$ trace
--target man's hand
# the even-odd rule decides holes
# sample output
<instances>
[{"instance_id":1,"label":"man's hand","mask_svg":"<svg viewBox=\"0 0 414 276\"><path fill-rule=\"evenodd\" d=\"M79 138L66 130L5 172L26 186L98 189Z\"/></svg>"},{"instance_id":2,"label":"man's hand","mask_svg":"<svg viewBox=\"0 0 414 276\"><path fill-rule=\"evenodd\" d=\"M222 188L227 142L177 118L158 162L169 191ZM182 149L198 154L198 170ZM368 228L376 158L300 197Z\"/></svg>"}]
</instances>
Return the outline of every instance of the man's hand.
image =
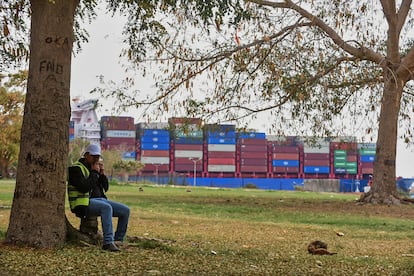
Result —
<instances>
[{"instance_id":1,"label":"man's hand","mask_svg":"<svg viewBox=\"0 0 414 276\"><path fill-rule=\"evenodd\" d=\"M97 172L100 172L100 167L98 162L94 163L91 167L91 169Z\"/></svg>"},{"instance_id":2,"label":"man's hand","mask_svg":"<svg viewBox=\"0 0 414 276\"><path fill-rule=\"evenodd\" d=\"M99 163L99 170L98 170L102 176L103 174L104 176L104 166L103 162L99 162L98 165Z\"/></svg>"}]
</instances>

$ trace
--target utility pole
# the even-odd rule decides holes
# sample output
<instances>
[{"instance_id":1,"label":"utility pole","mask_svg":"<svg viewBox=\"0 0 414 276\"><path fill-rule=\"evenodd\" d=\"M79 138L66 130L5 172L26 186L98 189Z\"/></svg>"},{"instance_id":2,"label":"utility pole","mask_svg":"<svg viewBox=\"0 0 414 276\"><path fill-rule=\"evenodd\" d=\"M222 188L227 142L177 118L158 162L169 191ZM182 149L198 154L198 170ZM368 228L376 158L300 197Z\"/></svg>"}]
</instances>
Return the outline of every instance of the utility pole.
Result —
<instances>
[{"instance_id":1,"label":"utility pole","mask_svg":"<svg viewBox=\"0 0 414 276\"><path fill-rule=\"evenodd\" d=\"M194 165L193 178L194 176L193 181L193 185L195 188L196 184L196 166L197 162L201 160L201 158L196 158L192 157L188 159L192 161L193 161Z\"/></svg>"}]
</instances>

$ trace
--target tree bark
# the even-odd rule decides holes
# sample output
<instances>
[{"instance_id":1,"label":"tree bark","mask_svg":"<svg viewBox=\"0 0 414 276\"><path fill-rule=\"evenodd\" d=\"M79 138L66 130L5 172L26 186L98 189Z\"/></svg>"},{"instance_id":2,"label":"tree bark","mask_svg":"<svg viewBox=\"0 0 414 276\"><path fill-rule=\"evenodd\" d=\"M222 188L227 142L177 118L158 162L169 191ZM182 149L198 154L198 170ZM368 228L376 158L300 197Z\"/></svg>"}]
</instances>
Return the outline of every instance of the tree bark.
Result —
<instances>
[{"instance_id":1,"label":"tree bark","mask_svg":"<svg viewBox=\"0 0 414 276\"><path fill-rule=\"evenodd\" d=\"M374 164L373 184L369 193L365 194L361 197L360 201L364 202L384 204L398 204L400 201L396 186L396 153L398 122L398 118L403 88L405 84L403 80L397 78L395 73L388 70L384 74L384 89L381 103L381 111L379 119L379 126L376 153L376 158Z\"/></svg>"},{"instance_id":2,"label":"tree bark","mask_svg":"<svg viewBox=\"0 0 414 276\"><path fill-rule=\"evenodd\" d=\"M42 248L50 248L60 246L65 242L67 231L65 220L66 166L67 162L69 133L68 123L70 119L70 79L74 16L79 0L31 0L31 15L30 58L28 84L21 136L21 143L15 190L9 225L6 236L6 243Z\"/></svg>"}]
</instances>

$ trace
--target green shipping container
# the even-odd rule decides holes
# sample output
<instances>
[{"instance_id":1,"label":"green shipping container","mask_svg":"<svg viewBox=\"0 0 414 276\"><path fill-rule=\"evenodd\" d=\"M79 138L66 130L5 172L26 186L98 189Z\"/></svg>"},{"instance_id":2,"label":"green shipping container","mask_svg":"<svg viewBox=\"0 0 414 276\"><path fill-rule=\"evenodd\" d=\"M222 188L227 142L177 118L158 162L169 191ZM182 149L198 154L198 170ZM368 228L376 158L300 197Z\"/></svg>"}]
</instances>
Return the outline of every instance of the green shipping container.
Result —
<instances>
[{"instance_id":1,"label":"green shipping container","mask_svg":"<svg viewBox=\"0 0 414 276\"><path fill-rule=\"evenodd\" d=\"M358 170L357 169L357 162L346 162L345 166L347 170L352 169Z\"/></svg>"},{"instance_id":2,"label":"green shipping container","mask_svg":"<svg viewBox=\"0 0 414 276\"><path fill-rule=\"evenodd\" d=\"M345 156L347 155L347 152L344 150L335 150L334 153L334 157Z\"/></svg>"},{"instance_id":3,"label":"green shipping container","mask_svg":"<svg viewBox=\"0 0 414 276\"><path fill-rule=\"evenodd\" d=\"M347 169L347 173L350 174L357 174L357 168L352 169L348 168Z\"/></svg>"},{"instance_id":4,"label":"green shipping container","mask_svg":"<svg viewBox=\"0 0 414 276\"><path fill-rule=\"evenodd\" d=\"M346 162L344 161L336 161L335 159L334 163L334 167L337 168L346 168Z\"/></svg>"},{"instance_id":5,"label":"green shipping container","mask_svg":"<svg viewBox=\"0 0 414 276\"><path fill-rule=\"evenodd\" d=\"M347 156L334 156L334 162L346 162Z\"/></svg>"},{"instance_id":6,"label":"green shipping container","mask_svg":"<svg viewBox=\"0 0 414 276\"><path fill-rule=\"evenodd\" d=\"M359 155L366 156L374 156L376 154L376 150L375 149L367 148L363 149L365 148L361 148L359 152L361 154Z\"/></svg>"}]
</instances>

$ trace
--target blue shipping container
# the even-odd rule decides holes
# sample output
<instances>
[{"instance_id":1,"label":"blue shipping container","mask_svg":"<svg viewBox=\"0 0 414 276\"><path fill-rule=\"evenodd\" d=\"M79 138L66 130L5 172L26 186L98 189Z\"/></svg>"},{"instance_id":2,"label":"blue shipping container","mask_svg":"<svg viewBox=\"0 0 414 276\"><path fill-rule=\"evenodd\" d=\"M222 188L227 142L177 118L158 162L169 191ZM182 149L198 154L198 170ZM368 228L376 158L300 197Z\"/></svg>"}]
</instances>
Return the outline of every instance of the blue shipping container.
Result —
<instances>
[{"instance_id":1,"label":"blue shipping container","mask_svg":"<svg viewBox=\"0 0 414 276\"><path fill-rule=\"evenodd\" d=\"M265 133L257 132L243 132L238 134L238 137L242 139L248 138L261 139L266 139L266 135Z\"/></svg>"},{"instance_id":2,"label":"blue shipping container","mask_svg":"<svg viewBox=\"0 0 414 276\"><path fill-rule=\"evenodd\" d=\"M135 161L136 157L136 152L123 152L122 155L122 159L134 159Z\"/></svg>"},{"instance_id":3,"label":"blue shipping container","mask_svg":"<svg viewBox=\"0 0 414 276\"><path fill-rule=\"evenodd\" d=\"M298 167L299 165L299 160L273 160L272 162L272 166L275 167Z\"/></svg>"},{"instance_id":4,"label":"blue shipping container","mask_svg":"<svg viewBox=\"0 0 414 276\"><path fill-rule=\"evenodd\" d=\"M329 166L304 166L304 173L313 173L328 174L329 172Z\"/></svg>"},{"instance_id":5,"label":"blue shipping container","mask_svg":"<svg viewBox=\"0 0 414 276\"><path fill-rule=\"evenodd\" d=\"M203 138L201 137L176 137L174 140L175 143L178 144L203 144Z\"/></svg>"},{"instance_id":6,"label":"blue shipping container","mask_svg":"<svg viewBox=\"0 0 414 276\"><path fill-rule=\"evenodd\" d=\"M144 150L169 150L170 148L170 144L168 143L142 143L141 145L141 149Z\"/></svg>"},{"instance_id":7,"label":"blue shipping container","mask_svg":"<svg viewBox=\"0 0 414 276\"><path fill-rule=\"evenodd\" d=\"M227 138L208 138L207 141L208 144L236 144L236 139L234 138L229 138L225 137Z\"/></svg>"},{"instance_id":8,"label":"blue shipping container","mask_svg":"<svg viewBox=\"0 0 414 276\"><path fill-rule=\"evenodd\" d=\"M236 125L228 124L209 124L204 126L207 131L216 132L214 131L221 132L231 132L231 131L235 132L236 128Z\"/></svg>"},{"instance_id":9,"label":"blue shipping container","mask_svg":"<svg viewBox=\"0 0 414 276\"><path fill-rule=\"evenodd\" d=\"M234 131L227 131L229 132L223 131L209 131L206 133L206 137L211 138L236 138L236 132Z\"/></svg>"},{"instance_id":10,"label":"blue shipping container","mask_svg":"<svg viewBox=\"0 0 414 276\"><path fill-rule=\"evenodd\" d=\"M370 163L371 161L371 163L375 161L375 156L360 156L360 160L361 162L365 162Z\"/></svg>"},{"instance_id":11,"label":"blue shipping container","mask_svg":"<svg viewBox=\"0 0 414 276\"><path fill-rule=\"evenodd\" d=\"M157 137L164 136L170 136L170 132L168 130L152 129L145 129L143 133L143 136L159 136Z\"/></svg>"},{"instance_id":12,"label":"blue shipping container","mask_svg":"<svg viewBox=\"0 0 414 276\"><path fill-rule=\"evenodd\" d=\"M169 143L170 139L168 136L142 136L140 140L141 140L141 143Z\"/></svg>"}]
</instances>

